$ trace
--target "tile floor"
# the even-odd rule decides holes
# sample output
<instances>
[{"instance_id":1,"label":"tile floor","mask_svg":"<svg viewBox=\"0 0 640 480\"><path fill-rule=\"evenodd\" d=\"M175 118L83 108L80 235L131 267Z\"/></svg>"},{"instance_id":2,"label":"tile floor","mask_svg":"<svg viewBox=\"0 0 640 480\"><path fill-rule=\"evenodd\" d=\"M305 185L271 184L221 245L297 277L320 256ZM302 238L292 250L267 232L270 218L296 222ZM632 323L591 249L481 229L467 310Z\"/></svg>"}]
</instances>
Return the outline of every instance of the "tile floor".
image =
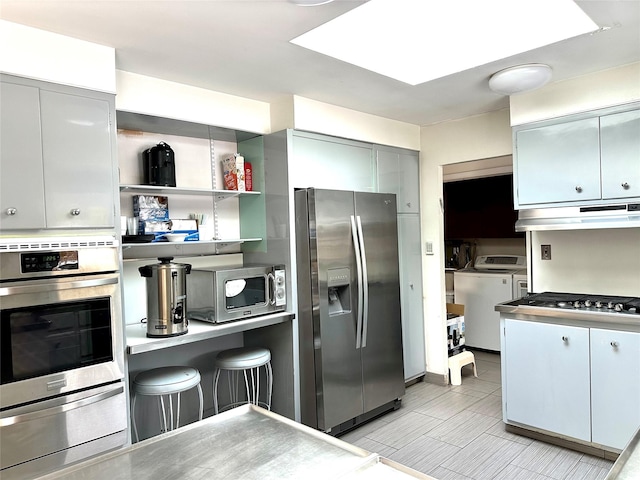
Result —
<instances>
[{"instance_id":1,"label":"tile floor","mask_svg":"<svg viewBox=\"0 0 640 480\"><path fill-rule=\"evenodd\" d=\"M605 478L613 462L505 432L501 410L500 355L474 351L479 378L474 378L471 365L463 367L462 386L441 386L422 382L408 387L400 409L389 413L340 437L341 439L442 480L483 480L487 479L514 480L597 480Z\"/></svg>"}]
</instances>

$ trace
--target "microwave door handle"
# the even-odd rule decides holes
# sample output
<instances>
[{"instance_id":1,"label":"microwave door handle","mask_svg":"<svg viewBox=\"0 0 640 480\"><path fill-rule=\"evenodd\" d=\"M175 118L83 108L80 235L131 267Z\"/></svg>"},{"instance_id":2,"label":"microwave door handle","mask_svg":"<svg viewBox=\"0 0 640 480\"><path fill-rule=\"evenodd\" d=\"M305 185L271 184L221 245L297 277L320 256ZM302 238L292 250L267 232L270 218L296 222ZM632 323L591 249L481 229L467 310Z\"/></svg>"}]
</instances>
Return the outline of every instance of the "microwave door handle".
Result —
<instances>
[{"instance_id":1,"label":"microwave door handle","mask_svg":"<svg viewBox=\"0 0 640 480\"><path fill-rule=\"evenodd\" d=\"M357 216L357 222L358 238L360 245L360 251L362 266L362 275L363 291L362 295L363 301L363 312L362 316L363 320L362 333L362 348L366 347L368 324L369 299L368 286L369 286L368 277L366 255L366 251L364 243L364 237L362 229L361 217Z\"/></svg>"},{"instance_id":2,"label":"microwave door handle","mask_svg":"<svg viewBox=\"0 0 640 480\"><path fill-rule=\"evenodd\" d=\"M268 304L273 306L276 302L275 295L275 291L276 287L275 284L275 278L274 274L270 272L267 276L268 282L267 294L267 298Z\"/></svg>"},{"instance_id":3,"label":"microwave door handle","mask_svg":"<svg viewBox=\"0 0 640 480\"><path fill-rule=\"evenodd\" d=\"M361 347L362 328L363 318L363 286L362 267L360 249L360 243L358 240L358 235L355 217L352 214L351 219L351 225L352 237L355 255L357 274L357 290L358 294L357 303L357 313L356 336L356 349L360 349Z\"/></svg>"}]
</instances>

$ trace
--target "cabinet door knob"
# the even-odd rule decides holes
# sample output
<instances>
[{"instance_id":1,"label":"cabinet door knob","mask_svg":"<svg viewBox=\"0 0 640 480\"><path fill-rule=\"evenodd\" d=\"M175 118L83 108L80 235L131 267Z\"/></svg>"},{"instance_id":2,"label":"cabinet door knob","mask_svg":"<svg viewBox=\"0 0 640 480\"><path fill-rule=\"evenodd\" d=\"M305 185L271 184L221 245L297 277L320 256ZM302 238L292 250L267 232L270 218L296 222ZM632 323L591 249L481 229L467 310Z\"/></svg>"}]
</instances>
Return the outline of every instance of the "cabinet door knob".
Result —
<instances>
[{"instance_id":1,"label":"cabinet door knob","mask_svg":"<svg viewBox=\"0 0 640 480\"><path fill-rule=\"evenodd\" d=\"M412 290L414 289L414 285L415 284L411 283L409 285Z\"/></svg>"},{"instance_id":2,"label":"cabinet door knob","mask_svg":"<svg viewBox=\"0 0 640 480\"><path fill-rule=\"evenodd\" d=\"M615 341L611 341L610 344L613 348L617 348L619 346L619 342Z\"/></svg>"},{"instance_id":3,"label":"cabinet door knob","mask_svg":"<svg viewBox=\"0 0 640 480\"><path fill-rule=\"evenodd\" d=\"M626 190L627 190L631 187L630 186L627 182L623 182L621 185L622 188Z\"/></svg>"},{"instance_id":4,"label":"cabinet door knob","mask_svg":"<svg viewBox=\"0 0 640 480\"><path fill-rule=\"evenodd\" d=\"M12 207L8 208L7 207L6 214L10 216L16 215L17 211L17 209Z\"/></svg>"},{"instance_id":5,"label":"cabinet door knob","mask_svg":"<svg viewBox=\"0 0 640 480\"><path fill-rule=\"evenodd\" d=\"M575 187L575 191L578 193L581 193L583 189L582 188L582 187L578 185L578 186Z\"/></svg>"},{"instance_id":6,"label":"cabinet door knob","mask_svg":"<svg viewBox=\"0 0 640 480\"><path fill-rule=\"evenodd\" d=\"M76 216L80 215L80 209L75 208L71 210L70 213L72 216Z\"/></svg>"},{"instance_id":7,"label":"cabinet door knob","mask_svg":"<svg viewBox=\"0 0 640 480\"><path fill-rule=\"evenodd\" d=\"M568 342L569 338L570 337L564 336L562 336L562 341L566 343Z\"/></svg>"},{"instance_id":8,"label":"cabinet door knob","mask_svg":"<svg viewBox=\"0 0 640 480\"><path fill-rule=\"evenodd\" d=\"M411 207L411 203L409 201L407 204L407 207Z\"/></svg>"}]
</instances>

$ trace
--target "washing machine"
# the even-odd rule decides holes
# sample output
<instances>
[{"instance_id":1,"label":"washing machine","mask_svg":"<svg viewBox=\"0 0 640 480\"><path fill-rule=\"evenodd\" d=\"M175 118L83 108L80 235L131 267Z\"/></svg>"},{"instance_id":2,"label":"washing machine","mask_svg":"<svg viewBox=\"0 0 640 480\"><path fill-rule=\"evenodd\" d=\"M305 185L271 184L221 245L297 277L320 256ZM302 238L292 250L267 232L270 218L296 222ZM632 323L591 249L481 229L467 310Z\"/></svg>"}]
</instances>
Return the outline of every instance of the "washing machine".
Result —
<instances>
[{"instance_id":1,"label":"washing machine","mask_svg":"<svg viewBox=\"0 0 640 480\"><path fill-rule=\"evenodd\" d=\"M523 287L526 295L526 257L514 255L486 255L477 257L473 268L465 268L454 272L454 297L455 303L464 305L465 325L465 341L467 347L475 348L495 352L500 352L499 313L495 311L495 305L522 296Z\"/></svg>"}]
</instances>

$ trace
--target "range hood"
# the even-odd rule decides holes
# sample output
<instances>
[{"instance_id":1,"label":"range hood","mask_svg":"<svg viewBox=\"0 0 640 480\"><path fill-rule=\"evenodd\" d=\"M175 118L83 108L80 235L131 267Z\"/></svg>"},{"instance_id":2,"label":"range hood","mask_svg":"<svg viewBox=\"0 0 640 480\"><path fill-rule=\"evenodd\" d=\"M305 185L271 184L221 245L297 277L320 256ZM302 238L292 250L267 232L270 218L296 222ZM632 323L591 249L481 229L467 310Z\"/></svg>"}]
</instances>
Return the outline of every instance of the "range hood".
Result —
<instances>
[{"instance_id":1,"label":"range hood","mask_svg":"<svg viewBox=\"0 0 640 480\"><path fill-rule=\"evenodd\" d=\"M537 209L520 210L518 220L515 226L517 232L529 231L560 230L598 229L613 228L629 228L640 227L640 203L624 204L578 207L547 208Z\"/></svg>"}]
</instances>

